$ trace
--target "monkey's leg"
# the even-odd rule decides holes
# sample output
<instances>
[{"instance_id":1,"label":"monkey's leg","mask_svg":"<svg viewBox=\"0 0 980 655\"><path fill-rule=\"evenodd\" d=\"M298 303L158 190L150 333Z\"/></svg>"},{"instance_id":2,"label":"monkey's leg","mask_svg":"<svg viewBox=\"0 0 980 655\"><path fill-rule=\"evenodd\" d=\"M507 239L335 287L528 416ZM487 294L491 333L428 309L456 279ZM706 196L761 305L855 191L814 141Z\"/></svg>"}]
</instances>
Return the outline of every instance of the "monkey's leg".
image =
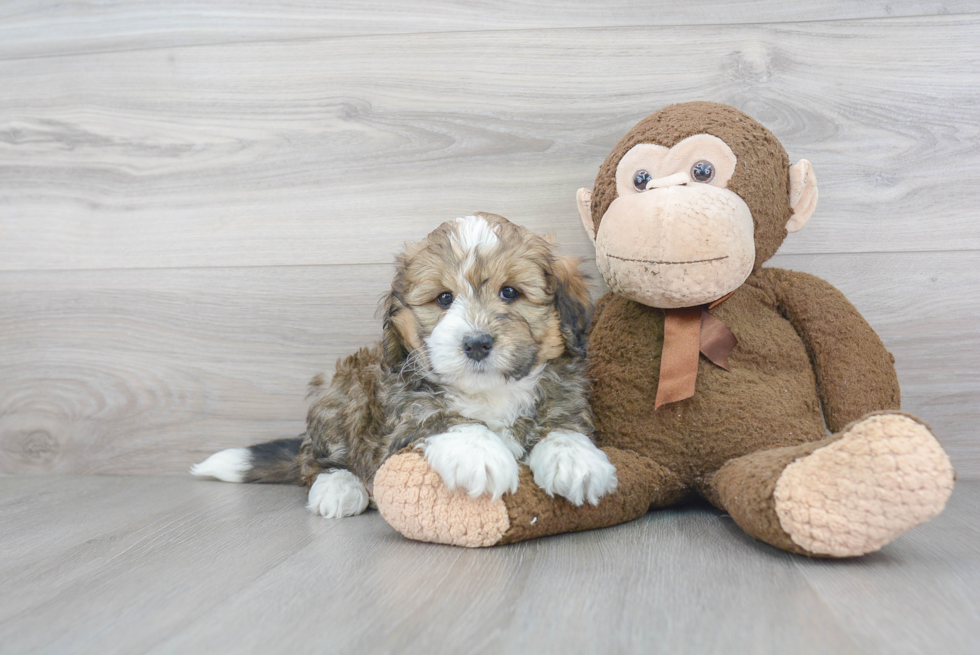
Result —
<instances>
[{"instance_id":1,"label":"monkey's leg","mask_svg":"<svg viewBox=\"0 0 980 655\"><path fill-rule=\"evenodd\" d=\"M904 532L940 514L953 488L954 472L947 456L925 424L908 415L895 412L872 413L846 427L838 434L817 442L757 452L730 461L708 478L702 491L715 505L729 512L739 526L752 536L790 552L821 557L849 557L874 552Z\"/></svg>"},{"instance_id":2,"label":"monkey's leg","mask_svg":"<svg viewBox=\"0 0 980 655\"><path fill-rule=\"evenodd\" d=\"M689 493L687 487L676 475L647 458L617 448L603 448L617 472L618 484L616 491L601 498L597 507L587 503L577 507L563 498L549 496L535 484L530 469L522 465L518 490L493 502L488 495L473 499L463 492L448 490L440 477L417 451L404 450L388 459L375 476L374 493L378 508L388 523L405 536L416 540L472 547L478 547L509 543L554 534L605 527L629 521L644 515L651 506L668 506Z\"/></svg>"}]
</instances>

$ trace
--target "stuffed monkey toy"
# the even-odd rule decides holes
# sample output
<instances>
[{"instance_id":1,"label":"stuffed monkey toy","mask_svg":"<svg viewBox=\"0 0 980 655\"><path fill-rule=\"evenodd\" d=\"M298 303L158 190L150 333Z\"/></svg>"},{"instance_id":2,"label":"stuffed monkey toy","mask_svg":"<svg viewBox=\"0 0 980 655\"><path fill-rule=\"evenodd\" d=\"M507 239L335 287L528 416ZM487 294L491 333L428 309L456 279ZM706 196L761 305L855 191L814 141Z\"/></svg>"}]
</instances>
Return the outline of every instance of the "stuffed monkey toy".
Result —
<instances>
[{"instance_id":1,"label":"stuffed monkey toy","mask_svg":"<svg viewBox=\"0 0 980 655\"><path fill-rule=\"evenodd\" d=\"M593 506L546 495L523 465L518 491L497 500L451 491L418 453L407 450L390 457L375 478L374 494L382 515L396 529L412 539L468 546L485 546L622 523L698 495L729 514L746 533L781 549L810 556L849 557L876 551L907 530L939 514L951 492L955 475L948 457L923 421L899 411L899 387L892 357L870 326L840 292L823 280L804 273L763 267L789 233L800 230L813 214L817 199L816 180L808 160L791 165L783 147L765 127L732 106L703 102L671 105L642 120L619 142L601 166L592 192L580 189L577 201L585 228L595 244L597 267L611 290L598 301L590 332L589 354L596 442L617 469L618 488Z\"/></svg>"}]
</instances>

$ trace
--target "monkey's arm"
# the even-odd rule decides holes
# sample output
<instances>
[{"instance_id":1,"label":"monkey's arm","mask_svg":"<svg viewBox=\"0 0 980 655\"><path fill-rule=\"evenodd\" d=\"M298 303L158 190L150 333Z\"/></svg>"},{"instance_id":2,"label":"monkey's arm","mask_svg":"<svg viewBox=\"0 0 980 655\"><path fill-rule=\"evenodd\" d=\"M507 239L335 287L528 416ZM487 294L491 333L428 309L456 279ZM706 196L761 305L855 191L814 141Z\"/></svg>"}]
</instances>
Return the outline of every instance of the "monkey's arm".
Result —
<instances>
[{"instance_id":1,"label":"monkey's arm","mask_svg":"<svg viewBox=\"0 0 980 655\"><path fill-rule=\"evenodd\" d=\"M900 391L893 358L876 333L843 294L824 280L805 273L778 269L768 269L772 278L779 311L793 326L804 342L816 375L818 390L826 422L831 432L837 432L869 412L890 409L900 409Z\"/></svg>"},{"instance_id":2,"label":"monkey's arm","mask_svg":"<svg viewBox=\"0 0 980 655\"><path fill-rule=\"evenodd\" d=\"M688 490L678 477L651 460L629 451L609 447L604 449L611 463L616 467L619 485L615 492L602 497L597 507L585 502L577 507L563 498L550 496L534 483L531 471L522 465L518 490L495 501L488 495L472 498L464 493L449 491L440 477L418 452L407 450L396 454L385 462L374 479L374 493L380 513L390 525L407 537L415 540L471 547L480 547L508 543L566 532L594 529L623 523L641 517L652 506L669 506L685 496Z\"/></svg>"}]
</instances>

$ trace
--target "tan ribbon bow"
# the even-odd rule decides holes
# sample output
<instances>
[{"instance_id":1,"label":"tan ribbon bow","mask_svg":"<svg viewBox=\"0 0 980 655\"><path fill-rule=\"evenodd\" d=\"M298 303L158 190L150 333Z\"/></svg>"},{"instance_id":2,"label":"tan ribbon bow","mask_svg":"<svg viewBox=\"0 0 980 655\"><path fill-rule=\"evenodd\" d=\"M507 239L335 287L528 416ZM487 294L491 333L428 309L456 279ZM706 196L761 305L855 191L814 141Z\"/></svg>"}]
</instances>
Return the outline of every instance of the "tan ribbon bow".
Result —
<instances>
[{"instance_id":1,"label":"tan ribbon bow","mask_svg":"<svg viewBox=\"0 0 980 655\"><path fill-rule=\"evenodd\" d=\"M710 361L726 370L730 370L728 356L738 343L736 337L722 321L708 312L730 297L733 292L707 306L671 309L665 309L664 336L658 390L655 402L655 410L665 404L689 398L694 395L698 367L699 353L703 353Z\"/></svg>"}]
</instances>

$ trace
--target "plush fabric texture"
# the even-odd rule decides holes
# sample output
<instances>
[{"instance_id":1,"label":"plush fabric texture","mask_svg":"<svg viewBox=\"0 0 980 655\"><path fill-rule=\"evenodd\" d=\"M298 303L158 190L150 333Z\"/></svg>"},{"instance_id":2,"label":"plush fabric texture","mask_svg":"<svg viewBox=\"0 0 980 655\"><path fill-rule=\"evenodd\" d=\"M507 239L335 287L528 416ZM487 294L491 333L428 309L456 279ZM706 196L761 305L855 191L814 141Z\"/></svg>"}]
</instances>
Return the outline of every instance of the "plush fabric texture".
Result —
<instances>
[{"instance_id":1,"label":"plush fabric texture","mask_svg":"<svg viewBox=\"0 0 980 655\"><path fill-rule=\"evenodd\" d=\"M847 557L874 551L906 530L940 513L951 492L954 475L949 459L923 422L900 412L900 392L892 355L851 303L829 283L808 274L760 266L780 247L791 215L789 160L772 133L738 110L709 102L669 106L639 123L615 148L601 167L590 203L595 228L616 196L615 170L622 155L641 142L670 147L692 134L708 133L726 141L738 158L729 186L749 207L754 222L756 255L752 273L726 300L711 311L738 339L726 370L699 356L694 396L655 408L664 342L665 311L610 292L598 301L589 335L589 360L596 441L616 467L620 486L596 506L574 507L564 499L548 497L524 470L517 492L503 497L509 525L496 543L611 525L641 516L649 507L665 507L698 494L729 514L748 534L784 550L811 556ZM818 191L808 165L799 167L794 188L801 198L801 224L812 212ZM414 498L417 486L441 481L415 476L404 488L385 491L385 498ZM472 540L456 539L447 542L471 545ZM433 539L445 541L447 528Z\"/></svg>"},{"instance_id":2,"label":"plush fabric texture","mask_svg":"<svg viewBox=\"0 0 980 655\"><path fill-rule=\"evenodd\" d=\"M790 202L793 209L793 215L786 227L789 233L798 231L804 227L815 211L819 194L816 183L816 177L809 161L803 159L790 167Z\"/></svg>"},{"instance_id":3,"label":"plush fabric texture","mask_svg":"<svg viewBox=\"0 0 980 655\"><path fill-rule=\"evenodd\" d=\"M753 218L748 206L729 190L705 185L693 186L675 185L655 193L634 194L628 200L618 199L603 217L603 227L596 240L596 264L611 290L644 304L662 308L682 308L709 303L738 288L754 269ZM713 275L703 275L704 262L710 262ZM659 284L650 284L655 278Z\"/></svg>"},{"instance_id":4,"label":"plush fabric texture","mask_svg":"<svg viewBox=\"0 0 980 655\"><path fill-rule=\"evenodd\" d=\"M817 376L802 337L780 310L788 302L776 294L783 288L805 295L811 287L830 286L810 276L776 269L763 269L754 274L727 300L712 311L732 332L740 343L729 356L730 371L723 370L702 357L699 361L695 396L653 410L653 400L657 396L664 330L664 311L608 294L600 301L591 332L589 373L594 382L593 401L597 443L627 449L653 459L690 483L718 469L728 460L760 450L815 441L826 437L820 405ZM826 307L826 315L843 333L874 334L849 302L837 291L835 302ZM843 339L842 348L852 342L856 347L847 353L853 367L876 370L891 367L891 358L876 336L877 343L865 344ZM881 384L896 391L878 396L849 393L852 401L863 405L864 412L890 408L897 409L897 378L890 369L890 384ZM831 379L822 382L836 391L840 384ZM786 277L795 279L795 284L780 284ZM870 346L868 353L857 352L860 346Z\"/></svg>"},{"instance_id":5,"label":"plush fabric texture","mask_svg":"<svg viewBox=\"0 0 980 655\"><path fill-rule=\"evenodd\" d=\"M502 538L500 543L509 543L552 534L611 526L638 518L647 512L651 506L650 498L659 497L661 506L669 506L687 495L687 490L678 478L652 460L612 447L604 449L610 461L617 468L618 486L616 492L601 499L597 507L586 503L578 507L561 498L548 497L533 481L533 476L527 467L522 466L519 488L516 494L505 495L503 500L507 508L511 528Z\"/></svg>"},{"instance_id":6,"label":"plush fabric texture","mask_svg":"<svg viewBox=\"0 0 980 655\"><path fill-rule=\"evenodd\" d=\"M954 476L949 460L926 426L913 417L895 414L882 414L871 416L849 427L839 439L805 457L797 459L782 472L772 493L781 530L806 552L837 557L854 556L876 551L900 534L939 513L952 491Z\"/></svg>"},{"instance_id":7,"label":"plush fabric texture","mask_svg":"<svg viewBox=\"0 0 980 655\"><path fill-rule=\"evenodd\" d=\"M416 451L406 449L386 461L375 477L376 502L385 520L406 537L417 540L468 547L479 547L514 542L552 534L606 527L638 518L648 511L652 496L663 498L666 507L689 493L678 478L651 460L613 448L604 451L617 469L619 484L616 494L602 499L597 507L587 504L577 508L566 501L549 497L534 483L531 470L522 464L518 491L492 503L487 496L474 499L459 491L448 491L437 474Z\"/></svg>"},{"instance_id":8,"label":"plush fabric texture","mask_svg":"<svg viewBox=\"0 0 980 655\"><path fill-rule=\"evenodd\" d=\"M594 224L597 231L602 217L616 197L616 169L624 154L640 142L672 147L687 137L699 134L709 134L725 141L738 156L735 172L727 187L740 196L751 208L755 227L756 256L754 268L758 268L775 253L787 233L785 226L792 214L789 198L789 159L781 144L769 130L747 115L731 106L708 102L690 102L668 106L638 123L614 148L601 167L594 186L591 207ZM773 189L773 180L779 180L780 189Z\"/></svg>"},{"instance_id":9,"label":"plush fabric texture","mask_svg":"<svg viewBox=\"0 0 980 655\"><path fill-rule=\"evenodd\" d=\"M417 540L471 547L489 546L500 542L510 527L508 512L502 500L491 501L488 495L473 499L461 491L450 491L443 485L438 473L431 469L419 453L411 449L405 449L398 455L387 460L375 475L375 500L385 520L406 537Z\"/></svg>"},{"instance_id":10,"label":"plush fabric texture","mask_svg":"<svg viewBox=\"0 0 980 655\"><path fill-rule=\"evenodd\" d=\"M725 510L746 533L755 538L787 551L799 554L815 555L793 541L792 537L783 530L777 514L773 495L776 483L785 468L799 458L804 457L837 440L837 435L814 442L759 451L729 461L718 471L706 477L701 486L701 493L714 505Z\"/></svg>"}]
</instances>

